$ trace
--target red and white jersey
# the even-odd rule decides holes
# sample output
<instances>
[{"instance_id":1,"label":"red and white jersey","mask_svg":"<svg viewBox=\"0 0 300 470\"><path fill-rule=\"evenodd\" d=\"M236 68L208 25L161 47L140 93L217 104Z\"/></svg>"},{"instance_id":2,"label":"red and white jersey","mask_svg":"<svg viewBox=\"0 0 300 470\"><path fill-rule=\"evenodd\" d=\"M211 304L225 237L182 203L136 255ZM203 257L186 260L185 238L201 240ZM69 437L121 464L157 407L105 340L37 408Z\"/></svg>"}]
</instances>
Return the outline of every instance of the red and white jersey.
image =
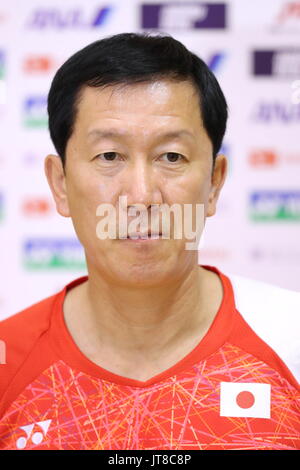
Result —
<instances>
[{"instance_id":1,"label":"red and white jersey","mask_svg":"<svg viewBox=\"0 0 300 470\"><path fill-rule=\"evenodd\" d=\"M0 449L123 450L203 450L228 449L277 450L300 449L300 294L295 292L238 276L225 275L215 267L203 265L219 275L223 286L223 300L211 326L197 346L181 360L168 369L144 382L114 374L91 361L77 347L66 326L63 313L63 303L67 290L86 280L87 275L72 281L59 292L0 322L0 339L5 342L7 355L5 364L0 364Z\"/></svg>"}]
</instances>

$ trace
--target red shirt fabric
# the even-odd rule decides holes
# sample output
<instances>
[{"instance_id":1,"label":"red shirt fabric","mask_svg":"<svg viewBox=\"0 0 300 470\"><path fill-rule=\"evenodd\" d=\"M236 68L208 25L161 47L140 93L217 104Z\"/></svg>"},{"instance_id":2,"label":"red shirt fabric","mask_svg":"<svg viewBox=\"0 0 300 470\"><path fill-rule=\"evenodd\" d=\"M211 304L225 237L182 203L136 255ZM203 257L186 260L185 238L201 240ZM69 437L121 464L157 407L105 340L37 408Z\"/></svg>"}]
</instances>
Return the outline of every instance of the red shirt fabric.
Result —
<instances>
[{"instance_id":1,"label":"red shirt fabric","mask_svg":"<svg viewBox=\"0 0 300 470\"><path fill-rule=\"evenodd\" d=\"M201 265L218 274L223 286L223 300L211 326L197 346L181 360L168 369L146 381L140 381L114 374L89 360L77 347L66 326L63 314L63 303L67 291L88 279L86 275L69 283L59 292L0 322L0 338L6 345L6 364L0 364L0 449L59 450L219 450L223 449L282 450L300 449L300 386L293 374L273 349L254 332L236 308L233 289L229 278L214 266Z\"/></svg>"}]
</instances>

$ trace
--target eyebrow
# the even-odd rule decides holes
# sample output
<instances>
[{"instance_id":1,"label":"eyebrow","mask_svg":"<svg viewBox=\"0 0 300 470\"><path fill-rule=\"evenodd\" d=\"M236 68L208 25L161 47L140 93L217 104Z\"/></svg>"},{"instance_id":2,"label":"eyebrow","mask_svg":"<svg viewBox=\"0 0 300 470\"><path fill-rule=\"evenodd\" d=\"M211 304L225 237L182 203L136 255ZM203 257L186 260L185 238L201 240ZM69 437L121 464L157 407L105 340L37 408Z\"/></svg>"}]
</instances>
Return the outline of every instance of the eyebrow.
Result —
<instances>
[{"instance_id":1,"label":"eyebrow","mask_svg":"<svg viewBox=\"0 0 300 470\"><path fill-rule=\"evenodd\" d=\"M94 141L106 138L119 138L130 137L130 134L125 131L115 130L110 130L92 129L88 134L88 138L94 137ZM169 131L155 136L161 140L174 139L184 137L194 138L194 134L189 131L184 129L173 131Z\"/></svg>"}]
</instances>

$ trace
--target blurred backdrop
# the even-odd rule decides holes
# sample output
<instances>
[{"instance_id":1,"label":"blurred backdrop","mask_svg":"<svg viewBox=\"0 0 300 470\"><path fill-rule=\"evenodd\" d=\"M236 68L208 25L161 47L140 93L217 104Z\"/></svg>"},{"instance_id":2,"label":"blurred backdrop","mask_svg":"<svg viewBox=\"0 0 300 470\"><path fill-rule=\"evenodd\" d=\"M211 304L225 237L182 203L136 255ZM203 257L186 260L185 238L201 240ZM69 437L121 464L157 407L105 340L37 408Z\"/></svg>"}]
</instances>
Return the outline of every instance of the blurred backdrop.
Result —
<instances>
[{"instance_id":1,"label":"blurred backdrop","mask_svg":"<svg viewBox=\"0 0 300 470\"><path fill-rule=\"evenodd\" d=\"M68 282L87 273L83 250L76 237L71 220L57 215L44 172L44 160L47 154L55 151L48 134L46 105L49 88L56 70L69 56L86 45L105 36L123 32L166 32L182 42L207 63L218 79L229 104L229 123L222 150L229 160L229 174L221 194L216 215L208 219L199 248L199 263L217 266L226 274L234 273L300 291L300 1L265 0L199 1L152 1L122 0L116 1L38 0L1 0L0 5L0 220L0 318L4 318L58 291Z\"/></svg>"}]
</instances>

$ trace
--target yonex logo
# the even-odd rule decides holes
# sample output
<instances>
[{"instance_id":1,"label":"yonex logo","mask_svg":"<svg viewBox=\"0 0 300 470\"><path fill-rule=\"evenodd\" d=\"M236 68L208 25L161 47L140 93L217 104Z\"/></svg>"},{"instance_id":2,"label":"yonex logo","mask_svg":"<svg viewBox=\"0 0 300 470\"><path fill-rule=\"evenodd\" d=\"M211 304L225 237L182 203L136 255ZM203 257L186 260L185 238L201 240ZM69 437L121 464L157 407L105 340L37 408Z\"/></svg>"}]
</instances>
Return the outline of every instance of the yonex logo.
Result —
<instances>
[{"instance_id":1,"label":"yonex logo","mask_svg":"<svg viewBox=\"0 0 300 470\"><path fill-rule=\"evenodd\" d=\"M49 427L52 420L50 419L48 420L42 421L20 427L21 431L22 430L26 433L26 437L19 437L16 442L16 445L17 449L23 449L27 446L28 441L33 444L36 445L40 444L46 436ZM33 432L34 426L38 426L40 430L38 431Z\"/></svg>"}]
</instances>

